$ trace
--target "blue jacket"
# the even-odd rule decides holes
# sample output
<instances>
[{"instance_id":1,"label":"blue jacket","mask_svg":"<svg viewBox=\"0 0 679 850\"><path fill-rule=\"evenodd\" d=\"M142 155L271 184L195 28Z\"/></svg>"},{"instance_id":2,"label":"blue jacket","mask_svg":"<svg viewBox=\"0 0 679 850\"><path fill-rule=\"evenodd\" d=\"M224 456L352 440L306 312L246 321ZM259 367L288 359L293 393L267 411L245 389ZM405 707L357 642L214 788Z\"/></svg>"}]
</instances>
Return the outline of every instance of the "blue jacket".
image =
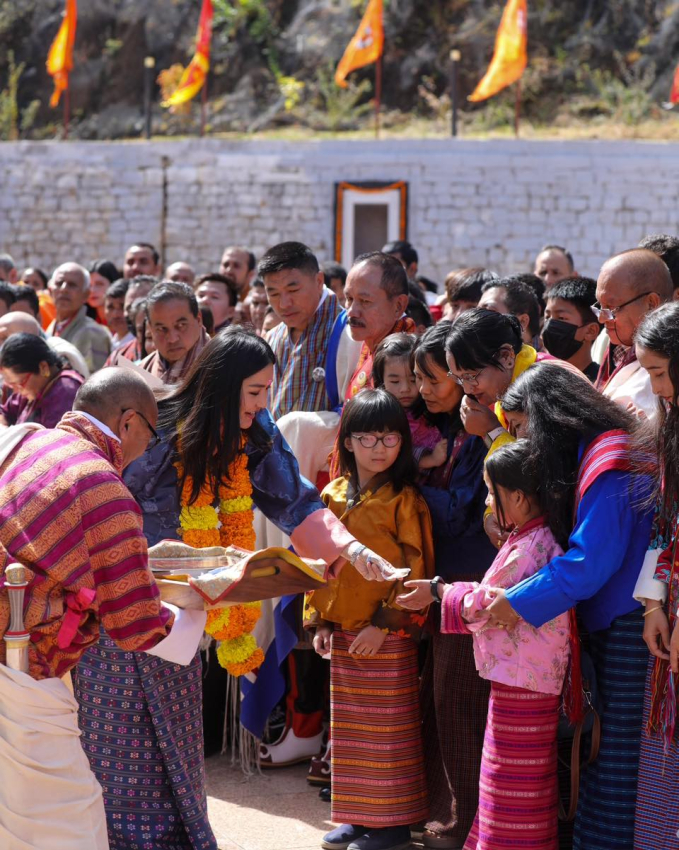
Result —
<instances>
[{"instance_id":1,"label":"blue jacket","mask_svg":"<svg viewBox=\"0 0 679 850\"><path fill-rule=\"evenodd\" d=\"M649 542L653 515L653 507L641 507L648 498L650 481L642 476L636 477L627 472L610 471L603 473L592 483L578 506L575 526L569 538L569 548L564 554L555 558L536 574L506 591L507 599L518 614L537 628L577 604L577 608L587 630L591 632L607 628L615 618L628 613L638 607L633 592Z\"/></svg>"},{"instance_id":2,"label":"blue jacket","mask_svg":"<svg viewBox=\"0 0 679 850\"><path fill-rule=\"evenodd\" d=\"M487 450L482 439L478 437L469 437L462 446L453 468L448 489L422 486L421 491L430 510L433 524L436 572L449 582L459 580L480 580L497 553L483 529L483 521L487 491L483 478L483 465ZM455 435L450 435L449 442L450 449Z\"/></svg>"},{"instance_id":3,"label":"blue jacket","mask_svg":"<svg viewBox=\"0 0 679 850\"><path fill-rule=\"evenodd\" d=\"M256 507L278 527L288 535L310 514L325 507L315 487L300 475L297 460L266 409L257 415L257 421L267 432L272 441L269 449L257 450L249 443L245 446L249 458L248 467L253 488L252 498ZM126 468L123 476L126 484L142 510L145 534L150 547L164 539L179 539L180 496L176 469L173 464L176 459L174 449L167 439Z\"/></svg>"}]
</instances>

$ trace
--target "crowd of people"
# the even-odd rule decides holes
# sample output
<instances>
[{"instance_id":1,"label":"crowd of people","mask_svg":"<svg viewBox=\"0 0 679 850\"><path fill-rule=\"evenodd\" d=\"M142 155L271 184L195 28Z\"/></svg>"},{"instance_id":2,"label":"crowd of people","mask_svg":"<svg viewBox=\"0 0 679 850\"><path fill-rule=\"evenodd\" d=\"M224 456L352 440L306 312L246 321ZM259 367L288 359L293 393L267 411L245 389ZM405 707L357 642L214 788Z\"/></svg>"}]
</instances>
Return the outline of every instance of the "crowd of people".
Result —
<instances>
[{"instance_id":1,"label":"crowd of people","mask_svg":"<svg viewBox=\"0 0 679 850\"><path fill-rule=\"evenodd\" d=\"M405 240L359 256L348 271L295 241L272 246L258 260L246 246L227 247L217 270L199 274L184 260L163 268L154 246L138 242L125 253L120 271L111 259L19 272L9 254L0 255L0 552L3 568L16 561L30 570L25 607L30 681L50 689L33 694L16 672L0 663L0 747L33 792L19 805L17 788L0 790L0 844L14 848L218 850L207 814L204 761L211 719L224 723L224 707L204 685L206 615L162 603L148 567L147 548L164 540L217 540L246 548L292 546L298 555L325 563L325 584L294 600L297 640L281 663L286 693L262 710L258 763L266 771L306 761L337 826L322 839L325 850L402 850L420 833L423 846L440 850L668 850L679 847L679 751L675 737L679 659L677 544L679 513L679 238L655 234L604 262L596 280L580 274L568 249L550 243L537 253L533 271L506 276L481 267L453 269L441 287L419 273L417 251ZM23 725L41 732L39 705L76 722L72 741L36 755L13 730ZM7 593L0 594L0 634L11 629ZM48 815L34 813L45 798L53 802Z\"/></svg>"}]
</instances>

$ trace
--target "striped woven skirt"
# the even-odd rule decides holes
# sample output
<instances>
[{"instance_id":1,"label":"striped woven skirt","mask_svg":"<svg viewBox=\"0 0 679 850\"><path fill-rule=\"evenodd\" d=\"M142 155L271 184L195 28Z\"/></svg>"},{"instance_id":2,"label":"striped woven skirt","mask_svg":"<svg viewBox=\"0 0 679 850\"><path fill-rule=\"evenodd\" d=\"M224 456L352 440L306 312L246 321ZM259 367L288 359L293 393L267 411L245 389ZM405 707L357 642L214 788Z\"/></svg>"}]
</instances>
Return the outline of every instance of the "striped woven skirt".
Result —
<instances>
[{"instance_id":1,"label":"striped woven skirt","mask_svg":"<svg viewBox=\"0 0 679 850\"><path fill-rule=\"evenodd\" d=\"M492 682L482 757L478 813L463 850L510 850L524 848L532 850L556 850L558 842L557 729L561 697L537 693Z\"/></svg>"},{"instance_id":2,"label":"striped woven skirt","mask_svg":"<svg viewBox=\"0 0 679 850\"><path fill-rule=\"evenodd\" d=\"M79 704L79 723L82 733L82 744L93 771L102 787L111 850L217 850L217 844L208 821L204 776L202 713L201 662L198 654L189 666L175 665L148 654L122 651L102 632L99 642L87 651L74 672L74 691Z\"/></svg>"},{"instance_id":3,"label":"striped woven skirt","mask_svg":"<svg viewBox=\"0 0 679 850\"><path fill-rule=\"evenodd\" d=\"M634 850L677 850L679 846L679 748L675 737L669 752L665 753L662 737L658 734L650 735L645 731L651 704L650 681L655 659L650 658L644 703L643 729L640 752Z\"/></svg>"},{"instance_id":4,"label":"striped woven skirt","mask_svg":"<svg viewBox=\"0 0 679 850\"><path fill-rule=\"evenodd\" d=\"M357 633L337 629L332 635L331 676L332 801L332 818L334 822L362 825L376 828L412 824L426 819L428 810L422 748L417 659L417 646L413 640L388 634L379 653L371 658L357 658L349 655L348 650Z\"/></svg>"},{"instance_id":5,"label":"striped woven skirt","mask_svg":"<svg viewBox=\"0 0 679 850\"><path fill-rule=\"evenodd\" d=\"M573 850L629 850L633 847L635 810L644 694L649 654L642 637L643 627L641 608L615 619L608 629L592 633L590 637L590 649L596 673L601 707L601 742L598 760L583 770L578 808L575 820Z\"/></svg>"}]
</instances>

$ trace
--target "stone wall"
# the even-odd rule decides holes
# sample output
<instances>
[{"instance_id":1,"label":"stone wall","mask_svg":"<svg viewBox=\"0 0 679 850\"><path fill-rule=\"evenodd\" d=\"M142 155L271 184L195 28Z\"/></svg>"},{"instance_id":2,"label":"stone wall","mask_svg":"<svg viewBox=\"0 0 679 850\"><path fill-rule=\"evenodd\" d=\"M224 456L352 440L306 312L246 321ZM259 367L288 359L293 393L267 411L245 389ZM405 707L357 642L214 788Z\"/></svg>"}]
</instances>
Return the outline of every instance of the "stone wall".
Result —
<instances>
[{"instance_id":1,"label":"stone wall","mask_svg":"<svg viewBox=\"0 0 679 850\"><path fill-rule=\"evenodd\" d=\"M125 248L134 241L149 241L162 248L166 262L187 259L201 272L216 268L224 245L243 243L259 254L268 246L287 238L309 243L321 260L330 259L333 249L334 185L337 181L406 180L409 184L408 236L420 253L420 270L440 281L450 268L474 265L488 266L503 273L528 269L539 246L550 241L565 245L574 253L579 271L594 276L605 257L636 244L646 232L678 233L677 190L679 182L679 152L676 145L638 142L559 142L435 140L292 142L235 142L211 139L143 143L27 142L0 144L0 193L5 211L0 216L0 251L10 251L18 265L37 265L48 271L66 258L84 262L105 257L121 262Z\"/></svg>"}]
</instances>

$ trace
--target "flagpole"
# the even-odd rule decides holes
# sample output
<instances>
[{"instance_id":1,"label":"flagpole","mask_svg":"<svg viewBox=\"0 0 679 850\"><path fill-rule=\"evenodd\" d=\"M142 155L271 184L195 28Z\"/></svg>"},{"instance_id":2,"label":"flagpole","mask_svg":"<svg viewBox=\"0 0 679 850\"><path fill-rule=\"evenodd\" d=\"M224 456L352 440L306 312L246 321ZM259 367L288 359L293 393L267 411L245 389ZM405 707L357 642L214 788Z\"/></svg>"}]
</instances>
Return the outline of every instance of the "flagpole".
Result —
<instances>
[{"instance_id":1,"label":"flagpole","mask_svg":"<svg viewBox=\"0 0 679 850\"><path fill-rule=\"evenodd\" d=\"M380 112L382 88L382 56L380 55L376 61L375 74L375 135L376 139L379 139L380 133Z\"/></svg>"},{"instance_id":2,"label":"flagpole","mask_svg":"<svg viewBox=\"0 0 679 850\"><path fill-rule=\"evenodd\" d=\"M206 74L201 93L201 114L200 137L204 137L206 128L207 110L207 94L208 76Z\"/></svg>"},{"instance_id":3,"label":"flagpole","mask_svg":"<svg viewBox=\"0 0 679 850\"><path fill-rule=\"evenodd\" d=\"M68 139L70 115L70 88L68 84L64 92L64 101L63 124L63 140Z\"/></svg>"},{"instance_id":4,"label":"flagpole","mask_svg":"<svg viewBox=\"0 0 679 850\"><path fill-rule=\"evenodd\" d=\"M520 120L521 98L521 78L518 78L516 85L515 113L515 137L518 138L519 136Z\"/></svg>"}]
</instances>

